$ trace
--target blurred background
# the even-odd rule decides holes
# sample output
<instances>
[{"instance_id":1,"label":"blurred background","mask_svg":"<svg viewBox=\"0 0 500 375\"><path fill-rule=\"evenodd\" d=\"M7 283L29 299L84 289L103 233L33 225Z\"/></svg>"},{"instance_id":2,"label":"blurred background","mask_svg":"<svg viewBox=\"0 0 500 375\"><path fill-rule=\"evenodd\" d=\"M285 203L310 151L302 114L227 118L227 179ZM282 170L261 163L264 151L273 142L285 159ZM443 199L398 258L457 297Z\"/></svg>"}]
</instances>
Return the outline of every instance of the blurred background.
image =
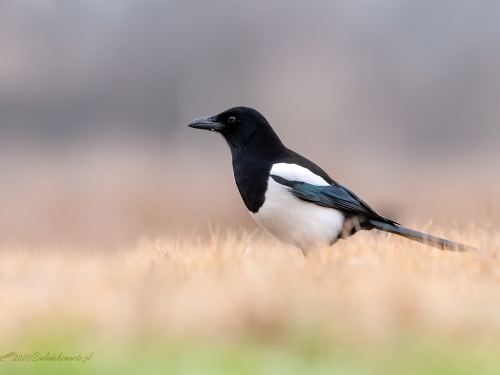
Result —
<instances>
[{"instance_id":1,"label":"blurred background","mask_svg":"<svg viewBox=\"0 0 500 375\"><path fill-rule=\"evenodd\" d=\"M106 1L4 0L0 4L0 243L122 245L143 236L159 236L206 231L208 227L256 229L235 188L229 150L220 136L187 128L186 124L194 118L215 114L236 105L252 106L265 115L286 145L320 164L334 179L352 189L380 212L409 225L447 224L492 223L500 217L500 3L488 1L325 1L297 2L283 1L200 1L110 0Z\"/></svg>"}]
</instances>

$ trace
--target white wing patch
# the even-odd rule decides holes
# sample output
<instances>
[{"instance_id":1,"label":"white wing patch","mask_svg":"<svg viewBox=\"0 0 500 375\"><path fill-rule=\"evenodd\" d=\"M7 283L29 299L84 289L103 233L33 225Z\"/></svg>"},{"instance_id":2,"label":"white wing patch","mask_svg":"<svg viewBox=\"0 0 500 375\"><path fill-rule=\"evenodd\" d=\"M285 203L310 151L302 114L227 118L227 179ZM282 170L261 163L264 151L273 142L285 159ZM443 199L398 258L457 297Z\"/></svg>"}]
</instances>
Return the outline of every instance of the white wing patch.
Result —
<instances>
[{"instance_id":1,"label":"white wing patch","mask_svg":"<svg viewBox=\"0 0 500 375\"><path fill-rule=\"evenodd\" d=\"M329 186L329 184L321 177L315 174L306 168L295 164L277 163L272 166L270 173L271 175L275 175L283 178L289 181L294 181L305 182L313 185L320 186Z\"/></svg>"}]
</instances>

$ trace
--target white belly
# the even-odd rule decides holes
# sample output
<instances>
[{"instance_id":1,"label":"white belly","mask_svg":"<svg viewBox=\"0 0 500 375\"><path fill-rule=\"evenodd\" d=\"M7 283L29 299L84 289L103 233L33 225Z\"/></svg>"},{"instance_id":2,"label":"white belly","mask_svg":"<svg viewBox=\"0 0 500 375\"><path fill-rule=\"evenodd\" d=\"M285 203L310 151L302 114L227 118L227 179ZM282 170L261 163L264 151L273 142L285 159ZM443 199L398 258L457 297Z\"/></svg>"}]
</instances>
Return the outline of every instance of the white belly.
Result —
<instances>
[{"instance_id":1,"label":"white belly","mask_svg":"<svg viewBox=\"0 0 500 375\"><path fill-rule=\"evenodd\" d=\"M342 213L337 210L320 206L303 201L292 195L288 188L275 182L271 177L268 182L268 187L266 193L266 198L264 203L257 213L251 213L252 217L272 236L278 240L290 245L298 247L305 251L313 247L329 245L337 239L342 227L344 220Z\"/></svg>"}]
</instances>

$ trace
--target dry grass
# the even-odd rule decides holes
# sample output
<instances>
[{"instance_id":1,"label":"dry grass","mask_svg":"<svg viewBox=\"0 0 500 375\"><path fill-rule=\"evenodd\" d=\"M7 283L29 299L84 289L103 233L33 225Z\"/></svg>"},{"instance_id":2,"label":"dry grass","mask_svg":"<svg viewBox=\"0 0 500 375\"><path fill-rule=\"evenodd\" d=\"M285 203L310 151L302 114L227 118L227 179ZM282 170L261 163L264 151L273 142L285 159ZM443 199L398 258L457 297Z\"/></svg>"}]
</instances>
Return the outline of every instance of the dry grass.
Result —
<instances>
[{"instance_id":1,"label":"dry grass","mask_svg":"<svg viewBox=\"0 0 500 375\"><path fill-rule=\"evenodd\" d=\"M327 249L321 249L305 259L299 251L282 246L262 233L250 237L246 232L222 234L216 232L207 238L142 240L133 248L107 253L4 247L0 254L0 337L11 342L21 342L56 330L65 330L76 336L89 339L134 340L140 337L161 338L173 337L240 340L249 338L279 340L288 337L319 335L325 339L351 344L383 342L406 333L447 340L500 341L500 231L471 229L461 233L454 231L432 232L482 247L477 253L460 253L444 252L392 236L363 233Z\"/></svg>"},{"instance_id":2,"label":"dry grass","mask_svg":"<svg viewBox=\"0 0 500 375\"><path fill-rule=\"evenodd\" d=\"M428 229L431 233L480 247L477 253L444 252L397 237L372 233L361 233L330 248L319 249L305 259L301 252L281 245L261 232L251 235L244 231L178 238L142 239L134 247L108 251L3 246L0 251L0 355L9 352L95 352L94 360L88 364L6 363L2 369L20 374L106 374L110 373L179 374L310 374L313 368L316 373L369 374L470 374L481 365L481 374L495 374L499 364L496 353L500 343L500 230L471 228L466 231Z\"/></svg>"}]
</instances>

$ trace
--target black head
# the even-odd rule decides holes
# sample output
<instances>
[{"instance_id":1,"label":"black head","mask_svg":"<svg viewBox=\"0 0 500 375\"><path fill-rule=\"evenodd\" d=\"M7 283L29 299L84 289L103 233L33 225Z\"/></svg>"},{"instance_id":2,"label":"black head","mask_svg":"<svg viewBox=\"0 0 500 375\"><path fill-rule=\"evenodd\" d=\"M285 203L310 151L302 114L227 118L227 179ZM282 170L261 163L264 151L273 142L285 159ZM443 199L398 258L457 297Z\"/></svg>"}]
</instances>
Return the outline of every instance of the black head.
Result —
<instances>
[{"instance_id":1,"label":"black head","mask_svg":"<svg viewBox=\"0 0 500 375\"><path fill-rule=\"evenodd\" d=\"M222 134L228 143L232 151L240 150L251 144L255 147L261 148L267 146L274 148L279 147L284 147L279 139L263 115L251 108L245 107L234 107L212 117L203 117L195 120L188 124L189 127L214 131Z\"/></svg>"}]
</instances>

